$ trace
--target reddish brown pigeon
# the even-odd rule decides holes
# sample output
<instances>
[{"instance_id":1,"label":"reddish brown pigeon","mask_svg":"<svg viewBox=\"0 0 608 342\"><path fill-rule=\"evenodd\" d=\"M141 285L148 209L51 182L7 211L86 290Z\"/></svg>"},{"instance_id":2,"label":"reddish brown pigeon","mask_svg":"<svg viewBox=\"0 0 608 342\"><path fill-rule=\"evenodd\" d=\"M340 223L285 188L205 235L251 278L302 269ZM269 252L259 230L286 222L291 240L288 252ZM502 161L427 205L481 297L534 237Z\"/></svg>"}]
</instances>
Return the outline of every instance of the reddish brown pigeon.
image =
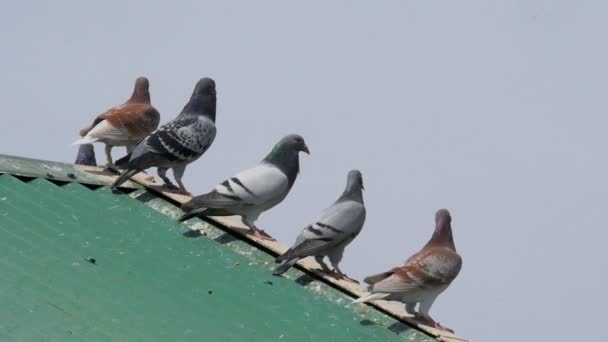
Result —
<instances>
[{"instance_id":1,"label":"reddish brown pigeon","mask_svg":"<svg viewBox=\"0 0 608 342\"><path fill-rule=\"evenodd\" d=\"M126 146L129 153L138 142L154 131L158 127L160 119L160 113L150 104L149 82L147 78L143 77L139 77L135 82L133 93L130 99L123 104L112 108L97 117L91 126L83 129L79 132L82 138L75 142L74 145L88 144L99 142L105 143L105 148L106 158L108 166L112 165L111 150L113 146Z\"/></svg>"},{"instance_id":2,"label":"reddish brown pigeon","mask_svg":"<svg viewBox=\"0 0 608 342\"><path fill-rule=\"evenodd\" d=\"M459 273L462 265L462 259L456 251L453 238L451 224L451 216L448 210L442 209L437 211L435 218L436 225L434 233L426 245L417 253L407 259L404 265L383 273L367 277L363 280L370 285L368 289L371 293L358 299L354 303L359 303L381 299L399 301L406 304L405 308L408 313L413 315L420 322L439 329L451 331L433 320L429 315L429 311L437 296L446 289ZM418 312L414 309L419 302Z\"/></svg>"}]
</instances>

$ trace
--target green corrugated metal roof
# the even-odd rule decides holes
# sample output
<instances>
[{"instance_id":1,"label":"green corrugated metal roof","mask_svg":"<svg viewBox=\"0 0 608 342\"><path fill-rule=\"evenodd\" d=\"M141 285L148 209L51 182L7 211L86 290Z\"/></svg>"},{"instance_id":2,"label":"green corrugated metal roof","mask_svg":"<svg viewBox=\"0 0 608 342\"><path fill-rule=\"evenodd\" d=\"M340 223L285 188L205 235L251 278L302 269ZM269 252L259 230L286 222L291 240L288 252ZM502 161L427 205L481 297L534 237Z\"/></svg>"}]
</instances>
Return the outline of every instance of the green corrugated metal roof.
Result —
<instances>
[{"instance_id":1,"label":"green corrugated metal roof","mask_svg":"<svg viewBox=\"0 0 608 342\"><path fill-rule=\"evenodd\" d=\"M19 179L7 173L0 176L0 326L0 339L24 341L244 341L324 341L433 341L431 337L368 306L346 306L352 300L345 293L297 269L289 270L289 278L272 277L273 256L212 224L196 219L189 224L207 235L189 239L182 234L190 229L173 221L181 213L176 206L146 189L139 189L129 195L114 195L104 186L93 190L70 177L71 182L52 182L43 178ZM43 170L24 173L35 178ZM84 183L99 184L93 179Z\"/></svg>"}]
</instances>

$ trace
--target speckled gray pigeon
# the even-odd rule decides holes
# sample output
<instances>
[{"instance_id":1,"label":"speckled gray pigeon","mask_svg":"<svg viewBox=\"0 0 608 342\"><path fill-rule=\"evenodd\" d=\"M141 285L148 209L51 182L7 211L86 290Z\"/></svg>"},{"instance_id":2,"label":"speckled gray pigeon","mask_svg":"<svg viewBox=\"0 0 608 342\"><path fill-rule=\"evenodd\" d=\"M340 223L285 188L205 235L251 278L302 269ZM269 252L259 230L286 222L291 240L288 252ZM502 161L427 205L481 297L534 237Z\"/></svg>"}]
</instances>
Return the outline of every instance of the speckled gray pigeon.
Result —
<instances>
[{"instance_id":1,"label":"speckled gray pigeon","mask_svg":"<svg viewBox=\"0 0 608 342\"><path fill-rule=\"evenodd\" d=\"M190 99L181 112L175 119L163 125L140 142L131 154L116 162L117 165L124 165L125 170L112 185L112 189L114 190L136 173L151 167L157 167L159 175L168 187L176 188L166 175L167 170L171 168L181 193L189 194L181 180L187 165L202 156L212 144L216 135L215 117L216 113L216 95L215 82L209 78L203 78L197 83ZM129 162L124 162L126 157Z\"/></svg>"},{"instance_id":2,"label":"speckled gray pigeon","mask_svg":"<svg viewBox=\"0 0 608 342\"><path fill-rule=\"evenodd\" d=\"M356 300L355 303L371 301L380 299L400 301L406 304L405 308L408 313L413 315L416 320L443 330L452 331L442 326L430 317L429 311L436 298L448 287L458 274L462 265L462 259L456 251L452 231L451 222L452 218L448 210L440 208L435 215L435 230L431 238L421 250L406 260L405 265L396 267L389 271L367 277L363 280L368 284L371 293ZM414 309L419 302L418 312Z\"/></svg>"},{"instance_id":3,"label":"speckled gray pigeon","mask_svg":"<svg viewBox=\"0 0 608 342\"><path fill-rule=\"evenodd\" d=\"M243 223L249 227L254 236L263 239L273 239L255 226L255 222L263 211L268 210L283 201L294 184L299 171L299 151L310 153L301 135L292 134L285 137L278 142L270 153L257 165L241 172L217 185L214 190L206 194L195 197L188 202L182 205L182 209L187 212L178 221L183 221L200 214L208 216L224 216L241 215Z\"/></svg>"},{"instance_id":4,"label":"speckled gray pigeon","mask_svg":"<svg viewBox=\"0 0 608 342\"><path fill-rule=\"evenodd\" d=\"M322 266L324 270L337 278L349 278L340 270L339 265L345 248L360 232L365 222L366 210L363 201L362 191L364 187L361 173L357 170L353 170L348 173L346 188L338 200L322 212L319 219L314 223L304 228L293 246L275 260L278 264L273 273L275 275L279 275L285 272L300 259L309 256L314 256L317 262ZM333 268L331 272L323 260L326 255L329 259Z\"/></svg>"}]
</instances>

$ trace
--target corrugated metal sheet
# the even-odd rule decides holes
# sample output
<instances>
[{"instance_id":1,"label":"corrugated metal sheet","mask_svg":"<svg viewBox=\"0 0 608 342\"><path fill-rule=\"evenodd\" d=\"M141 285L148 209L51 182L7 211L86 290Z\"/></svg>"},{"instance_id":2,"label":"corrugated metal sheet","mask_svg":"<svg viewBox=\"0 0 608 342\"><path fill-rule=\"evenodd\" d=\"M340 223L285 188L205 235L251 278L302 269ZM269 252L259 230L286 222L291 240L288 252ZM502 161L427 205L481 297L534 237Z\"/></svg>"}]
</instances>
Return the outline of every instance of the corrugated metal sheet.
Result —
<instances>
[{"instance_id":1,"label":"corrugated metal sheet","mask_svg":"<svg viewBox=\"0 0 608 342\"><path fill-rule=\"evenodd\" d=\"M95 185L106 185L111 183L115 179L115 174L110 171L105 171L101 168L69 164L51 161L31 159L14 156L0 155L0 172L14 175L30 177L39 177L61 181L78 181L79 183ZM143 188L138 184L131 181L127 181L120 187L127 188Z\"/></svg>"},{"instance_id":2,"label":"corrugated metal sheet","mask_svg":"<svg viewBox=\"0 0 608 342\"><path fill-rule=\"evenodd\" d=\"M190 224L207 235L189 239L182 234L189 230L170 218L179 214L179 208L142 188L129 195L116 196L106 186L94 190L74 182L60 186L42 178L35 178L27 183L8 174L0 175L0 319L0 339L31 341L158 341L325 341L433 341L429 336L367 306L347 306L351 299L342 292L296 269L290 271L289 276L297 280L271 276L273 257L232 234L201 220L192 220Z\"/></svg>"}]
</instances>

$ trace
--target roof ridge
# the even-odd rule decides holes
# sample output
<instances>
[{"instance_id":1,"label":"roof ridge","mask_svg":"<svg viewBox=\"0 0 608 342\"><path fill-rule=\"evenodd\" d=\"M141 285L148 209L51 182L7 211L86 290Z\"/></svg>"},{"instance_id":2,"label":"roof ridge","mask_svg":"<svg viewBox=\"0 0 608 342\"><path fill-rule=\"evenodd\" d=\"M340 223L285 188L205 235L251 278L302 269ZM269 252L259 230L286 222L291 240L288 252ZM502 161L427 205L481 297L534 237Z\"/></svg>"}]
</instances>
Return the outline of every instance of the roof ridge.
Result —
<instances>
[{"instance_id":1,"label":"roof ridge","mask_svg":"<svg viewBox=\"0 0 608 342\"><path fill-rule=\"evenodd\" d=\"M12 156L0 154L0 173L59 181L66 181L84 184L103 185L110 185L117 176L100 167L76 165L65 163ZM391 317L441 341L456 342L466 342L467 340L451 333L420 324L414 320L401 307L397 307L389 302L383 300L365 304ZM231 232L259 249L279 255L285 252L288 248L275 241L261 240L247 233L249 229L240 222L230 218L213 216L208 218L223 229ZM298 268L311 275L317 279L351 297L356 298L368 294L365 290L357 284L328 276L322 272L322 268L311 258L304 258L297 262ZM131 177L131 181L124 184L123 188L130 189L139 189L144 188L151 191L176 204L182 204L190 200L190 196L170 192L161 186L162 182L147 174L140 172Z\"/></svg>"}]
</instances>

